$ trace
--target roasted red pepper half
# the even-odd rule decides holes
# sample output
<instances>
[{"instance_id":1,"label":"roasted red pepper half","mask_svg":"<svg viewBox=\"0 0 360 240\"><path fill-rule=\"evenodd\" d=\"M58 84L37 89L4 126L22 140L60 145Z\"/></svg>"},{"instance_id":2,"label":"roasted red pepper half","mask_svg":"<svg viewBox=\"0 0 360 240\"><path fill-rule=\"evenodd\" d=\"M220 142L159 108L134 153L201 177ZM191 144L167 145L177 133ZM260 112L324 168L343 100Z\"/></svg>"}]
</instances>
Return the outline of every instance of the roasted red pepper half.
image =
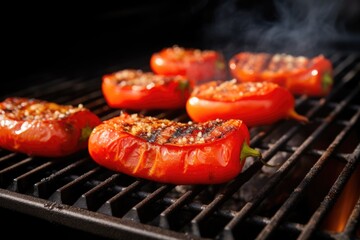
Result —
<instances>
[{"instance_id":1,"label":"roasted red pepper half","mask_svg":"<svg viewBox=\"0 0 360 240\"><path fill-rule=\"evenodd\" d=\"M187 77L194 82L194 84L200 83L205 81L225 79L227 76L227 65L221 52L213 50L203 50L191 48L184 48L175 45L175 46L164 48L158 52L152 54L150 61L150 65L153 72L164 75L182 75Z\"/></svg>"},{"instance_id":2,"label":"roasted red pepper half","mask_svg":"<svg viewBox=\"0 0 360 240\"><path fill-rule=\"evenodd\" d=\"M33 156L50 157L59 157L68 155L87 147L89 135L94 127L102 122L94 113L80 105L76 107L69 105L62 105L37 99L14 97L6 99L0 103L0 148Z\"/></svg>"},{"instance_id":3,"label":"roasted red pepper half","mask_svg":"<svg viewBox=\"0 0 360 240\"><path fill-rule=\"evenodd\" d=\"M224 119L240 119L249 127L271 124L281 119L292 118L303 123L309 121L305 116L299 115L294 109L295 100L292 94L285 88L270 82L250 82L240 83L234 79L226 81L213 81L196 86L187 102L186 109L189 116L194 122L203 122L219 118Z\"/></svg>"},{"instance_id":4,"label":"roasted red pepper half","mask_svg":"<svg viewBox=\"0 0 360 240\"><path fill-rule=\"evenodd\" d=\"M215 120L204 123L183 123L134 114L123 113L119 116L105 121L94 129L89 138L89 153L93 160L103 167L132 176L163 183L178 184L212 184L223 183L232 179L240 173L245 161L248 156L261 157L261 152L249 147L249 133L245 124L240 120Z\"/></svg>"},{"instance_id":5,"label":"roasted red pepper half","mask_svg":"<svg viewBox=\"0 0 360 240\"><path fill-rule=\"evenodd\" d=\"M188 79L182 76L170 76L158 75L151 72L143 72L142 70L126 69L103 76L102 83L102 92L109 106L115 108L123 108L136 110L145 109L172 109L184 107L192 89L192 84Z\"/></svg>"},{"instance_id":6,"label":"roasted red pepper half","mask_svg":"<svg viewBox=\"0 0 360 240\"><path fill-rule=\"evenodd\" d=\"M312 58L308 58L303 56L294 56L287 54L274 54L262 53L242 52L233 56L229 61L229 66L232 76L243 82L253 81L257 82L262 81L268 81L276 83L286 88L295 95L300 95L304 94L309 96L318 97L325 96L331 91L333 84L333 70L332 63L322 55L317 56Z\"/></svg>"}]
</instances>

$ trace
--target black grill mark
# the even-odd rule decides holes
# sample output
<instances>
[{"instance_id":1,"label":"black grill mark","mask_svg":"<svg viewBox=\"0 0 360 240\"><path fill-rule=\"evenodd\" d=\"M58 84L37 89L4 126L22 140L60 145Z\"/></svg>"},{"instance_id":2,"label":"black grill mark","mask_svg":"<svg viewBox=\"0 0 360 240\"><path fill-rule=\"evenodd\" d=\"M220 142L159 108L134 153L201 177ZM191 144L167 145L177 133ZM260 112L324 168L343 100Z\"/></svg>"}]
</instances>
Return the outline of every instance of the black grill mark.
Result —
<instances>
[{"instance_id":1,"label":"black grill mark","mask_svg":"<svg viewBox=\"0 0 360 240\"><path fill-rule=\"evenodd\" d=\"M147 132L143 132L139 134L139 138L140 137L146 140L147 142L152 143L156 142L157 137L159 136L162 131L162 128L159 128L155 130L151 132L151 133L149 136Z\"/></svg>"},{"instance_id":2,"label":"black grill mark","mask_svg":"<svg viewBox=\"0 0 360 240\"><path fill-rule=\"evenodd\" d=\"M215 121L211 124L213 125L203 127L204 131L202 133L203 137L205 137L213 132L215 128L216 129L219 126L223 124L223 122L221 121Z\"/></svg>"},{"instance_id":3,"label":"black grill mark","mask_svg":"<svg viewBox=\"0 0 360 240\"><path fill-rule=\"evenodd\" d=\"M225 135L228 135L226 134L230 132L234 129L231 127L227 128L222 130L224 131L221 131L221 133L218 137L217 135L217 139L223 138Z\"/></svg>"},{"instance_id":4,"label":"black grill mark","mask_svg":"<svg viewBox=\"0 0 360 240\"><path fill-rule=\"evenodd\" d=\"M169 142L174 139L179 139L186 136L190 134L195 130L197 129L197 127L193 125L187 125L189 126L178 127L174 133L173 132L172 136L166 141Z\"/></svg>"},{"instance_id":5,"label":"black grill mark","mask_svg":"<svg viewBox=\"0 0 360 240\"><path fill-rule=\"evenodd\" d=\"M269 66L274 55L268 54L270 55L266 55L264 61L263 60L263 65L261 66L260 71L262 72L269 68Z\"/></svg>"}]
</instances>

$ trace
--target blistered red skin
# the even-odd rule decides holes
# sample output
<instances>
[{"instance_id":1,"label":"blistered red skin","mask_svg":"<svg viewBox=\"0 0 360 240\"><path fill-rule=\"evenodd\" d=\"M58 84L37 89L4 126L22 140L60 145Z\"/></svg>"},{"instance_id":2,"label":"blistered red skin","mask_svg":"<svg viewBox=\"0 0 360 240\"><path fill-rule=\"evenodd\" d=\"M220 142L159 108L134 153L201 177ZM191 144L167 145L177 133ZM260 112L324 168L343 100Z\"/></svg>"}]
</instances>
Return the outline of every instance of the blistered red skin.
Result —
<instances>
[{"instance_id":1,"label":"blistered red skin","mask_svg":"<svg viewBox=\"0 0 360 240\"><path fill-rule=\"evenodd\" d=\"M190 95L191 86L181 90L179 84L176 82L170 83L166 85L159 85L149 89L144 88L140 89L133 89L130 87L124 87L118 86L114 74L108 74L103 77L102 84L102 91L108 105L113 108L120 108L136 110L149 109L174 109L183 108L186 104L187 99Z\"/></svg>"},{"instance_id":2,"label":"blistered red skin","mask_svg":"<svg viewBox=\"0 0 360 240\"><path fill-rule=\"evenodd\" d=\"M224 119L241 119L247 127L252 127L272 124L282 119L288 118L290 113L294 108L295 102L293 95L286 89L277 85L272 90L262 94L255 93L251 96L248 96L242 99L231 101L223 101L207 99L204 99L193 94L188 100L186 106L187 113L192 120L196 122L203 122L219 118Z\"/></svg>"},{"instance_id":3,"label":"blistered red skin","mask_svg":"<svg viewBox=\"0 0 360 240\"><path fill-rule=\"evenodd\" d=\"M228 72L226 67L226 63L224 57L220 52L213 50L203 50L187 48L183 48L183 55L179 56L176 55L176 47L170 47L162 49L158 52L153 53L150 60L150 66L153 72L160 74L169 76L180 75L188 77L192 81L194 85L204 82L215 80L222 80L227 78ZM196 58L194 55L195 50L200 54Z\"/></svg>"},{"instance_id":4,"label":"blistered red skin","mask_svg":"<svg viewBox=\"0 0 360 240\"><path fill-rule=\"evenodd\" d=\"M315 97L321 97L329 94L333 87L332 83L324 87L323 82L324 74L328 74L333 79L333 67L331 61L320 55L311 59L315 63L311 67L302 69L294 69L293 71L281 72L256 72L248 71L240 66L237 66L236 61L244 56L247 58L251 58L256 53L242 52L233 56L229 61L229 67L231 75L238 80L242 82L256 82L267 81L275 83L288 89L293 95L302 95L302 94Z\"/></svg>"},{"instance_id":5,"label":"blistered red skin","mask_svg":"<svg viewBox=\"0 0 360 240\"><path fill-rule=\"evenodd\" d=\"M241 147L244 142L249 143L249 133L245 124L241 124L238 128L224 137L210 143L181 145L150 143L141 138L132 135L115 126L115 122L119 121L120 117L116 117L97 126L91 134L89 140L89 153L93 160L103 167L132 176L136 177L164 183L179 184L215 184L227 182L232 179L240 173L243 167L245 160L240 160Z\"/></svg>"},{"instance_id":6,"label":"blistered red skin","mask_svg":"<svg viewBox=\"0 0 360 240\"><path fill-rule=\"evenodd\" d=\"M74 113L65 118L52 120L31 120L27 121L8 118L5 116L0 119L0 147L11 151L23 153L31 156L48 157L60 157L69 155L86 148L88 139L81 139L82 128L93 128L102 122L95 114L85 109Z\"/></svg>"}]
</instances>

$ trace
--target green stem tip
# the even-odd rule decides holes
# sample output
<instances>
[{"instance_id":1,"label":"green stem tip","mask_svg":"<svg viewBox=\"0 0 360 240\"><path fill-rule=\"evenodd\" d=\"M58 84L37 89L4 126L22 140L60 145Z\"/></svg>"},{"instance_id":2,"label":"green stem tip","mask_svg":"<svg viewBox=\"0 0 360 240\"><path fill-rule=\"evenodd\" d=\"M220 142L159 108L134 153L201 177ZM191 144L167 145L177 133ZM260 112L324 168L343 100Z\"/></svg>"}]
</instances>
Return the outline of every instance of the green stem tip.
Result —
<instances>
[{"instance_id":1,"label":"green stem tip","mask_svg":"<svg viewBox=\"0 0 360 240\"><path fill-rule=\"evenodd\" d=\"M332 76L329 72L325 72L323 75L322 82L322 87L324 92L326 92L330 89L333 84L334 81Z\"/></svg>"},{"instance_id":2,"label":"green stem tip","mask_svg":"<svg viewBox=\"0 0 360 240\"><path fill-rule=\"evenodd\" d=\"M242 146L241 155L241 157L240 155L241 160L245 160L246 158L250 156L255 157L261 159L262 159L262 155L260 151L250 147L245 141Z\"/></svg>"},{"instance_id":3,"label":"green stem tip","mask_svg":"<svg viewBox=\"0 0 360 240\"><path fill-rule=\"evenodd\" d=\"M87 126L81 129L81 135L79 141L82 142L87 141L93 129L93 128L87 125Z\"/></svg>"},{"instance_id":4,"label":"green stem tip","mask_svg":"<svg viewBox=\"0 0 360 240\"><path fill-rule=\"evenodd\" d=\"M240 159L241 157L241 161L245 160L246 158L251 156L256 158L262 162L263 164L264 165L268 167L277 167L280 165L273 165L269 164L265 161L263 160L262 155L260 151L250 147L246 142L244 142L242 147L241 154Z\"/></svg>"}]
</instances>

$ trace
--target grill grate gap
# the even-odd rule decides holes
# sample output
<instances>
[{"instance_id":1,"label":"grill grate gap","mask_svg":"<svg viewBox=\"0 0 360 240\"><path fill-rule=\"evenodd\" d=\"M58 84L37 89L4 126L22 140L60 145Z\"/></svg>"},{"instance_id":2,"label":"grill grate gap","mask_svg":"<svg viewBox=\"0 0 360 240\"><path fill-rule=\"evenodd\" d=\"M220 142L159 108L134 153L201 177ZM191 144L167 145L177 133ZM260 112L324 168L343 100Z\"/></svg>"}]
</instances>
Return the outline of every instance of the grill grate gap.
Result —
<instances>
[{"instance_id":1,"label":"grill grate gap","mask_svg":"<svg viewBox=\"0 0 360 240\"><path fill-rule=\"evenodd\" d=\"M56 191L56 189L60 188L64 183L70 181L75 178L73 174L76 174L76 172L80 171L79 168L84 168L85 170L87 169L86 165L88 162L88 160L83 158L82 160L80 157L80 160L76 161L65 166L61 166L64 168L58 169L53 173L42 179L38 182L34 184L34 195L43 198L47 198Z\"/></svg>"},{"instance_id":2,"label":"grill grate gap","mask_svg":"<svg viewBox=\"0 0 360 240\"><path fill-rule=\"evenodd\" d=\"M113 175L91 189L85 193L81 195L81 196L74 204L74 206L94 211L99 208L101 203L109 197L110 193L107 193L106 190L118 180L120 176L120 174L113 174Z\"/></svg>"},{"instance_id":3,"label":"grill grate gap","mask_svg":"<svg viewBox=\"0 0 360 240\"><path fill-rule=\"evenodd\" d=\"M352 212L343 232L339 234L339 239L343 239L348 237L351 238L349 239L358 237L360 233L360 230L358 230L355 228L359 225L360 211L360 196Z\"/></svg>"},{"instance_id":4,"label":"grill grate gap","mask_svg":"<svg viewBox=\"0 0 360 240\"><path fill-rule=\"evenodd\" d=\"M164 211L160 213L159 226L164 228L177 230L183 227L186 222L190 221L194 216L190 211L184 211L180 212L185 204L186 204L193 200L200 192L204 190L204 186L196 186L193 188L189 189L184 193L182 195L179 199L175 201L167 208ZM184 217L185 214L190 215L190 219L189 217ZM183 220L187 218L187 221ZM181 187L180 185L179 188Z\"/></svg>"},{"instance_id":5,"label":"grill grate gap","mask_svg":"<svg viewBox=\"0 0 360 240\"><path fill-rule=\"evenodd\" d=\"M287 201L283 204L280 210L272 217L271 222L264 228L260 234L260 238L269 236L273 230L286 215L294 205L298 202L304 191L308 186L311 182L311 181L318 173L334 150L335 147L340 144L344 137L351 129L352 125L350 125L341 132L331 144L328 148L326 152L311 169L305 177L304 179L294 191L290 196ZM316 227L314 223L309 223L307 226L310 230L301 234L303 235L307 235ZM359 88L348 96L350 97L346 99L343 102L349 101L353 96L355 94L358 92ZM356 122L359 118L360 114L354 116L353 121ZM334 115L341 111L340 110L333 112L329 115ZM331 198L331 202L333 202L335 198ZM317 218L319 216L314 215L314 218ZM322 126L326 126L325 122ZM321 130L321 127L317 128Z\"/></svg>"},{"instance_id":6,"label":"grill grate gap","mask_svg":"<svg viewBox=\"0 0 360 240\"><path fill-rule=\"evenodd\" d=\"M251 202L247 203L245 206L232 221L228 224L227 228L232 229L236 227L241 222L245 219L245 217L249 215L253 209L253 208L257 207L260 203L268 194L273 188L275 184L281 180L287 169L290 169L291 165L293 165L295 161L301 153L301 151L305 150L323 131L327 126L329 122L325 122L317 128L311 136L304 141L304 142L290 158L284 164L273 177L260 191L257 198ZM329 115L334 116L340 112L342 108L346 103L350 101L350 99L356 95L359 89L353 92L349 95L347 99L342 101L343 104L339 104L336 112L333 112Z\"/></svg>"},{"instance_id":7,"label":"grill grate gap","mask_svg":"<svg viewBox=\"0 0 360 240\"><path fill-rule=\"evenodd\" d=\"M321 221L335 202L335 198L329 200L326 195L340 194L344 180L327 188L314 207L306 215L301 215L304 209L295 209L299 201L309 197L311 188L317 178L321 178L320 170L326 169L329 162L339 162L350 169L359 161L358 147L359 139L359 86L360 58L357 54L350 55L334 54L329 57L334 63L335 85L330 95L323 98L311 98L303 96L296 98L296 111L309 117L311 123L307 125L299 125L290 120L285 120L269 126L264 126L250 129L252 145L262 151L266 161L284 161L283 165L277 169L269 169L256 162L249 160L242 174L227 184L216 186L202 186L186 187L184 193L178 190L179 186L169 186L136 179L100 168L91 160L85 151L62 161L46 163L49 159L29 159L23 155L0 150L0 185L4 190L38 197L55 204L59 203L69 209L82 208L82 213L98 213L103 217L100 222L121 233L129 232L130 236L169 236L166 230L197 238L235 239L239 237L243 239L260 239L270 237L276 239L295 239L300 236L305 239L315 237L320 239L349 238L359 232L359 199L355 206L344 232L339 234L323 231L319 228ZM42 85L18 92L18 96L31 96L68 104L82 104L96 113L104 120L118 115L121 110L108 108L100 90L101 76L59 78ZM189 118L183 109L171 111L139 111L143 114L186 122ZM255 194L250 195L244 200L243 192L260 174L268 174L269 178L255 188ZM125 219L145 227L131 230L124 228L117 224L117 220ZM287 182L291 182L289 189L303 189L300 193L282 192L283 186ZM297 168L304 168L302 174L296 179L287 180ZM75 213L74 225L79 220L84 223L89 220L80 213ZM266 205L278 194L283 194L275 206ZM345 167L341 179L349 178L350 171ZM89 223L77 227L93 233L87 226L95 226ZM325 164L319 166L315 164L323 159ZM103 230L104 236L115 236ZM150 226L159 227L151 230ZM322 198L327 200L320 204ZM304 178L307 172L310 176ZM302 179L307 183L301 184ZM17 205L22 205L14 200Z\"/></svg>"},{"instance_id":8,"label":"grill grate gap","mask_svg":"<svg viewBox=\"0 0 360 240\"><path fill-rule=\"evenodd\" d=\"M62 203L66 204L71 205L81 196L81 192L87 190L84 190L85 186L84 183L87 181L101 170L101 167L96 167L94 168L89 170L85 173L84 174L77 177L75 179L56 190L50 197L50 200L58 203Z\"/></svg>"},{"instance_id":9,"label":"grill grate gap","mask_svg":"<svg viewBox=\"0 0 360 240\"><path fill-rule=\"evenodd\" d=\"M334 205L335 201L340 194L345 184L349 179L354 171L360 155L360 143L351 158L346 165L336 180L336 181L332 186L328 194L324 199L318 209L314 213L309 221L306 225L303 231L299 237L299 239L308 239L318 226L325 215L330 209L330 207ZM337 144L338 141L334 141L333 145ZM341 139L341 137L338 138Z\"/></svg>"},{"instance_id":10,"label":"grill grate gap","mask_svg":"<svg viewBox=\"0 0 360 240\"><path fill-rule=\"evenodd\" d=\"M132 195L133 195L142 187L146 184L146 181L140 180L142 181L136 181L125 187L122 187L118 193L114 196L108 200L99 208L98 212L100 212L108 215L121 217L122 216L126 214L135 204L133 198L132 200Z\"/></svg>"},{"instance_id":11,"label":"grill grate gap","mask_svg":"<svg viewBox=\"0 0 360 240\"><path fill-rule=\"evenodd\" d=\"M157 204L153 204L160 199L174 187L175 186L169 185L163 185L165 186L161 186L152 193L150 194L140 202L137 204L127 213L124 216L125 219L129 219L133 221L140 222L144 223L149 222L152 220L159 221L159 219L153 219L157 216L164 210L159 207L164 207L164 206ZM159 224L154 224L157 225Z\"/></svg>"},{"instance_id":12,"label":"grill grate gap","mask_svg":"<svg viewBox=\"0 0 360 240\"><path fill-rule=\"evenodd\" d=\"M41 179L42 179L42 177L46 176L48 170L47 169L53 168L58 163L55 161L49 161L31 170L30 170L23 174L19 176L14 178L12 184L8 188L18 192L23 192L27 191L29 194L33 194L34 191L32 187L33 187L35 182Z\"/></svg>"}]
</instances>

